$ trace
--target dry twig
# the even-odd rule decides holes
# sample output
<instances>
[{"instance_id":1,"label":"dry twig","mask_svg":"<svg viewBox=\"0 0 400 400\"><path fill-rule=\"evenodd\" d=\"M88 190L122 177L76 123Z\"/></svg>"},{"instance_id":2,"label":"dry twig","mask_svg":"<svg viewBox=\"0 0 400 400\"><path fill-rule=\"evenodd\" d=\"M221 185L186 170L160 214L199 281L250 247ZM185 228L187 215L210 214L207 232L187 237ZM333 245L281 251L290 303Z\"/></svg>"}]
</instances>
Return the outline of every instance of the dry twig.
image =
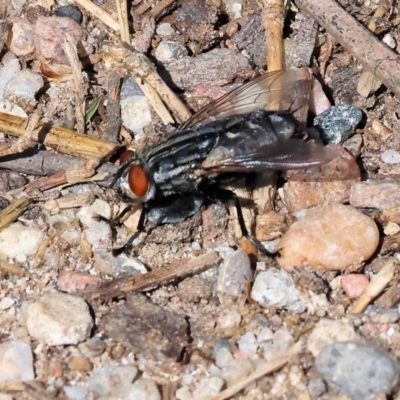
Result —
<instances>
[{"instance_id":1,"label":"dry twig","mask_svg":"<svg viewBox=\"0 0 400 400\"><path fill-rule=\"evenodd\" d=\"M394 276L395 270L398 266L397 263L392 260L390 260L371 280L364 290L362 294L354 304L350 311L352 313L359 313L363 312L370 302L378 296L386 287L392 280Z\"/></svg>"},{"instance_id":2,"label":"dry twig","mask_svg":"<svg viewBox=\"0 0 400 400\"><path fill-rule=\"evenodd\" d=\"M105 46L103 48L103 58L111 65L116 66L135 78L139 85L143 84L139 79L143 80L145 84L149 84L155 91L148 90L146 94L160 116L166 117L164 112L160 115L160 110L155 97L159 95L164 102L176 115L179 122L183 122L190 117L190 113L179 98L164 82L158 74L155 68L149 59L144 55L139 53L135 53L131 47L126 45ZM168 120L172 121L171 116Z\"/></svg>"},{"instance_id":3,"label":"dry twig","mask_svg":"<svg viewBox=\"0 0 400 400\"><path fill-rule=\"evenodd\" d=\"M7 227L21 215L28 207L31 202L31 200L27 198L23 197L23 198L18 199L13 202L0 213L0 231Z\"/></svg>"},{"instance_id":4,"label":"dry twig","mask_svg":"<svg viewBox=\"0 0 400 400\"><path fill-rule=\"evenodd\" d=\"M312 0L297 0L296 3L301 9L309 14L356 58L367 68L374 72L379 79L391 90L400 96L400 56L391 50L383 44L344 10L333 0L327 0L323 2Z\"/></svg>"},{"instance_id":5,"label":"dry twig","mask_svg":"<svg viewBox=\"0 0 400 400\"><path fill-rule=\"evenodd\" d=\"M75 2L86 10L93 15L103 23L107 26L115 31L119 31L120 27L119 23L112 18L108 13L98 6L93 3L89 0L75 0Z\"/></svg>"},{"instance_id":6,"label":"dry twig","mask_svg":"<svg viewBox=\"0 0 400 400\"><path fill-rule=\"evenodd\" d=\"M67 56L72 69L72 73L75 86L75 97L74 101L75 109L75 116L77 124L77 129L79 133L84 133L85 129L85 104L86 86L82 71L81 64L78 55L76 47L72 42L72 41L67 38L65 45L65 52Z\"/></svg>"},{"instance_id":7,"label":"dry twig","mask_svg":"<svg viewBox=\"0 0 400 400\"><path fill-rule=\"evenodd\" d=\"M220 261L220 257L215 251L192 259L179 261L163 268L159 270L149 272L145 274L132 277L131 276L115 279L109 282L106 282L95 288L91 288L80 293L82 297L88 300L99 300L106 301L111 299L133 291L142 291L150 288L154 288L178 278L186 276L198 274L212 267Z\"/></svg>"},{"instance_id":8,"label":"dry twig","mask_svg":"<svg viewBox=\"0 0 400 400\"><path fill-rule=\"evenodd\" d=\"M25 271L16 265L8 263L8 262L1 260L0 261L0 271L4 273L14 274L20 276L24 275L25 273Z\"/></svg>"},{"instance_id":9,"label":"dry twig","mask_svg":"<svg viewBox=\"0 0 400 400\"><path fill-rule=\"evenodd\" d=\"M147 13L147 15L152 17L156 19L160 16L165 9L173 3L174 3L175 0L161 0L160 2Z\"/></svg>"},{"instance_id":10,"label":"dry twig","mask_svg":"<svg viewBox=\"0 0 400 400\"><path fill-rule=\"evenodd\" d=\"M100 139L93 137L77 133L74 131L57 126L52 126L48 124L39 123L32 133L31 139L38 143L42 143L58 152L88 159L102 159L114 153L119 146L113 143L106 142ZM14 116L0 112L0 129L3 133L15 136L20 137L24 134L25 130L26 119L20 117Z\"/></svg>"},{"instance_id":11,"label":"dry twig","mask_svg":"<svg viewBox=\"0 0 400 400\"><path fill-rule=\"evenodd\" d=\"M217 396L213 396L211 400L222 400L231 398L233 396L262 377L266 375L270 374L280 369L286 365L290 360L292 358L302 350L303 344L301 340L292 346L285 354L276 360L265 365L259 368L247 377L221 392Z\"/></svg>"},{"instance_id":12,"label":"dry twig","mask_svg":"<svg viewBox=\"0 0 400 400\"><path fill-rule=\"evenodd\" d=\"M129 27L128 20L127 1L125 0L116 0L116 3L118 18L120 29L120 36L122 41L128 43L130 43Z\"/></svg>"},{"instance_id":13,"label":"dry twig","mask_svg":"<svg viewBox=\"0 0 400 400\"><path fill-rule=\"evenodd\" d=\"M284 0L264 0L263 21L265 29L267 50L267 65L269 71L275 71L284 69L283 50L283 44L282 35L285 12L284 7Z\"/></svg>"}]
</instances>

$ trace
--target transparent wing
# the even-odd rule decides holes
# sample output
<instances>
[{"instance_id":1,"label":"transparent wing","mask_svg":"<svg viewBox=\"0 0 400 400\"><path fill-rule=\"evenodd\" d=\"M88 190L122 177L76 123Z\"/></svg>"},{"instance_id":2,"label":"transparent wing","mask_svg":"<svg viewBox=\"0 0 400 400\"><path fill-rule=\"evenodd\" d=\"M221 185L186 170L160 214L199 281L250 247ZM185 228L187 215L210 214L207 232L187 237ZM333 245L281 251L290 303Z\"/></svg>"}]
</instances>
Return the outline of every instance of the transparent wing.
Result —
<instances>
[{"instance_id":1,"label":"transparent wing","mask_svg":"<svg viewBox=\"0 0 400 400\"><path fill-rule=\"evenodd\" d=\"M307 117L309 99L311 87L311 76L305 68L271 72L260 76L216 100L211 102L207 106L200 110L178 128L179 131L191 127L199 126L198 124L204 125L210 122L237 115L246 114L262 109L273 111L283 110L291 111L299 121L304 122Z\"/></svg>"},{"instance_id":2,"label":"transparent wing","mask_svg":"<svg viewBox=\"0 0 400 400\"><path fill-rule=\"evenodd\" d=\"M340 154L334 149L321 146L314 143L306 142L300 139L289 139L289 140L261 146L255 151L238 156L226 149L221 149L215 148L208 158L204 160L199 169L199 175L208 175L216 173L235 172L247 172L251 171L260 172L270 169L277 170L300 169L325 164L337 157Z\"/></svg>"}]
</instances>

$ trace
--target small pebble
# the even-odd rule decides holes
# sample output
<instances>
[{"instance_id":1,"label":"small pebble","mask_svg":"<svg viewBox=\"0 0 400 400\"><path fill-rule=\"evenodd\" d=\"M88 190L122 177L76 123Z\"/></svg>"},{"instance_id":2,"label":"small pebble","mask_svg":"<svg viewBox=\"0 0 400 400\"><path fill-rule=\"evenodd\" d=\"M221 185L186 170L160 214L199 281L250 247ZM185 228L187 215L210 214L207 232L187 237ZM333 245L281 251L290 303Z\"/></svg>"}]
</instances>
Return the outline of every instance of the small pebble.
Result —
<instances>
[{"instance_id":1,"label":"small pebble","mask_svg":"<svg viewBox=\"0 0 400 400\"><path fill-rule=\"evenodd\" d=\"M314 268L323 268L327 270L343 270L351 266L358 265L369 258L375 251L379 243L379 232L374 220L352 207L339 204L331 203L306 210L303 214L304 216L294 223L284 235L279 244L281 256L278 260L279 265L287 271L291 271L296 267L300 268L307 266Z\"/></svg>"},{"instance_id":2,"label":"small pebble","mask_svg":"<svg viewBox=\"0 0 400 400\"><path fill-rule=\"evenodd\" d=\"M28 69L23 69L17 73L9 80L5 86L3 95L5 100L9 100L10 102L19 106L28 112L33 110L37 103L35 96L38 91L43 87L44 83L42 76Z\"/></svg>"},{"instance_id":3,"label":"small pebble","mask_svg":"<svg viewBox=\"0 0 400 400\"><path fill-rule=\"evenodd\" d=\"M380 210L386 210L400 206L400 182L393 180L378 180L368 181L370 182L354 182L351 187L350 192L350 203L353 207L360 208L374 208Z\"/></svg>"},{"instance_id":4,"label":"small pebble","mask_svg":"<svg viewBox=\"0 0 400 400\"><path fill-rule=\"evenodd\" d=\"M15 18L12 25L11 31L9 35L6 43L9 50L17 56L23 57L34 52L35 48L33 34L33 28L27 21L20 19Z\"/></svg>"},{"instance_id":5,"label":"small pebble","mask_svg":"<svg viewBox=\"0 0 400 400\"><path fill-rule=\"evenodd\" d=\"M0 344L0 382L15 381L29 381L34 379L33 358L31 347L23 341L19 340L12 340L10 341L6 341Z\"/></svg>"},{"instance_id":6,"label":"small pebble","mask_svg":"<svg viewBox=\"0 0 400 400\"><path fill-rule=\"evenodd\" d=\"M239 249L230 255L226 257L220 269L217 284L217 291L219 299L222 304L226 299L234 300L238 299L245 291L247 283L251 280L253 275L249 257L243 249Z\"/></svg>"},{"instance_id":7,"label":"small pebble","mask_svg":"<svg viewBox=\"0 0 400 400\"><path fill-rule=\"evenodd\" d=\"M219 329L230 329L239 327L241 322L242 317L241 316L237 311L233 310L227 310L224 314L224 312L218 317L217 322Z\"/></svg>"},{"instance_id":8,"label":"small pebble","mask_svg":"<svg viewBox=\"0 0 400 400\"><path fill-rule=\"evenodd\" d=\"M239 338L238 343L239 350L248 357L250 358L254 357L257 353L258 344L255 335L251 332L247 332Z\"/></svg>"},{"instance_id":9,"label":"small pebble","mask_svg":"<svg viewBox=\"0 0 400 400\"><path fill-rule=\"evenodd\" d=\"M66 395L69 400L84 400L88 398L88 391L86 387L82 385L78 385L80 386L63 386L63 389Z\"/></svg>"},{"instance_id":10,"label":"small pebble","mask_svg":"<svg viewBox=\"0 0 400 400\"><path fill-rule=\"evenodd\" d=\"M334 342L353 341L358 340L359 338L349 320L345 319L337 320L321 319L316 325L308 338L307 349L316 357L324 347Z\"/></svg>"},{"instance_id":11,"label":"small pebble","mask_svg":"<svg viewBox=\"0 0 400 400\"><path fill-rule=\"evenodd\" d=\"M28 305L27 318L27 325L29 334L37 340L51 346L77 344L87 339L93 326L93 321L87 303L81 298L66 294L55 292L43 294L38 300Z\"/></svg>"},{"instance_id":12,"label":"small pebble","mask_svg":"<svg viewBox=\"0 0 400 400\"><path fill-rule=\"evenodd\" d=\"M326 390L326 386L324 382L321 378L314 378L310 380L307 386L307 387L309 394L313 399L317 399L318 398L323 394L324 394Z\"/></svg>"},{"instance_id":13,"label":"small pebble","mask_svg":"<svg viewBox=\"0 0 400 400\"><path fill-rule=\"evenodd\" d=\"M70 18L65 18L54 16L39 16L34 26L35 40L35 46L39 56L41 56L48 60L53 61L57 63L69 65L69 61L64 49L65 38L68 36L72 43L75 45L82 39L83 35L80 25Z\"/></svg>"},{"instance_id":14,"label":"small pebble","mask_svg":"<svg viewBox=\"0 0 400 400\"><path fill-rule=\"evenodd\" d=\"M400 163L400 152L399 152L395 150L387 150L382 153L381 154L381 159L384 163L391 164L396 164Z\"/></svg>"},{"instance_id":15,"label":"small pebble","mask_svg":"<svg viewBox=\"0 0 400 400\"><path fill-rule=\"evenodd\" d=\"M44 233L40 230L33 228L24 226L21 222L15 222L0 232L0 251L5 257L14 258L21 254L28 256L34 255L43 241L45 237Z\"/></svg>"},{"instance_id":16,"label":"small pebble","mask_svg":"<svg viewBox=\"0 0 400 400\"><path fill-rule=\"evenodd\" d=\"M133 96L125 98L120 100L121 110L121 117L123 126L127 129L134 133L136 141L143 138L145 134L143 129L148 126L152 122L151 113L151 107L149 102L147 98L143 95L139 96Z\"/></svg>"},{"instance_id":17,"label":"small pebble","mask_svg":"<svg viewBox=\"0 0 400 400\"><path fill-rule=\"evenodd\" d=\"M260 343L267 341L274 339L273 338L274 333L273 332L269 327L263 327L257 336L257 340L259 344Z\"/></svg>"},{"instance_id":18,"label":"small pebble","mask_svg":"<svg viewBox=\"0 0 400 400\"><path fill-rule=\"evenodd\" d=\"M91 205L85 205L81 207L77 215L81 223L87 227L98 224L99 222L99 216L107 220L111 220L111 208L108 202L100 199L96 199ZM101 222L105 221L100 221Z\"/></svg>"},{"instance_id":19,"label":"small pebble","mask_svg":"<svg viewBox=\"0 0 400 400\"><path fill-rule=\"evenodd\" d=\"M153 380L145 378L140 378L132 385L126 389L124 394L122 396L122 400L161 400L161 396L156 384Z\"/></svg>"},{"instance_id":20,"label":"small pebble","mask_svg":"<svg viewBox=\"0 0 400 400\"><path fill-rule=\"evenodd\" d=\"M15 302L16 301L12 298L7 296L8 297L4 297L0 302L0 310L4 310L2 311L9 309Z\"/></svg>"},{"instance_id":21,"label":"small pebble","mask_svg":"<svg viewBox=\"0 0 400 400\"><path fill-rule=\"evenodd\" d=\"M271 268L266 271L260 272L256 277L251 293L251 298L263 307L274 307L280 309L284 309L296 313L301 313L305 311L307 304L296 287L293 279L290 274L282 270L274 268Z\"/></svg>"},{"instance_id":22,"label":"small pebble","mask_svg":"<svg viewBox=\"0 0 400 400\"><path fill-rule=\"evenodd\" d=\"M171 41L162 41L158 46L155 51L155 57L159 62L163 63L167 63L171 61L188 55L188 51L185 46L177 42Z\"/></svg>"},{"instance_id":23,"label":"small pebble","mask_svg":"<svg viewBox=\"0 0 400 400\"><path fill-rule=\"evenodd\" d=\"M175 32L175 31L171 25L172 24L166 23L161 23L157 26L156 31L156 33L160 36L169 36L174 34Z\"/></svg>"},{"instance_id":24,"label":"small pebble","mask_svg":"<svg viewBox=\"0 0 400 400\"><path fill-rule=\"evenodd\" d=\"M230 365L234 360L232 353L230 352L228 347L222 346L220 347L214 351L214 356L216 364L219 368L222 368Z\"/></svg>"},{"instance_id":25,"label":"small pebble","mask_svg":"<svg viewBox=\"0 0 400 400\"><path fill-rule=\"evenodd\" d=\"M54 15L58 17L70 18L79 24L81 24L82 20L82 14L78 8L71 5L67 5L69 6L63 6L59 7L55 10Z\"/></svg>"},{"instance_id":26,"label":"small pebble","mask_svg":"<svg viewBox=\"0 0 400 400\"><path fill-rule=\"evenodd\" d=\"M102 397L109 397L113 394L118 396L121 393L128 389L136 376L139 369L131 365L121 366L100 367L93 371L88 381L89 387L97 394Z\"/></svg>"},{"instance_id":27,"label":"small pebble","mask_svg":"<svg viewBox=\"0 0 400 400\"><path fill-rule=\"evenodd\" d=\"M321 114L331 107L331 103L327 97L324 91L320 82L314 77L310 99L310 112L317 116Z\"/></svg>"},{"instance_id":28,"label":"small pebble","mask_svg":"<svg viewBox=\"0 0 400 400\"><path fill-rule=\"evenodd\" d=\"M14 58L6 62L3 61L4 65L0 68L0 98L4 100L4 90L8 82L18 74L20 70L20 65L18 59Z\"/></svg>"},{"instance_id":29,"label":"small pebble","mask_svg":"<svg viewBox=\"0 0 400 400\"><path fill-rule=\"evenodd\" d=\"M263 350L264 359L268 361L272 361L281 356L288 350L290 346L294 344L294 339L290 332L285 328L279 328L274 334L272 340L267 342L262 346Z\"/></svg>"},{"instance_id":30,"label":"small pebble","mask_svg":"<svg viewBox=\"0 0 400 400\"><path fill-rule=\"evenodd\" d=\"M226 383L227 387L229 387L244 379L253 372L255 368L251 361L247 359L241 358L243 359L235 359L228 365L222 368L222 372L221 374Z\"/></svg>"},{"instance_id":31,"label":"small pebble","mask_svg":"<svg viewBox=\"0 0 400 400\"><path fill-rule=\"evenodd\" d=\"M87 241L92 245L93 249L104 249L111 248L112 244L112 231L110 226L108 222L103 221L99 221L99 222L91 224L90 227L84 230L84 234Z\"/></svg>"},{"instance_id":32,"label":"small pebble","mask_svg":"<svg viewBox=\"0 0 400 400\"><path fill-rule=\"evenodd\" d=\"M192 395L193 400L207 400L218 394L221 390L224 384L224 380L219 377L214 376L210 377L203 377L197 384L194 390Z\"/></svg>"},{"instance_id":33,"label":"small pebble","mask_svg":"<svg viewBox=\"0 0 400 400\"><path fill-rule=\"evenodd\" d=\"M89 286L93 286L98 284L102 281L99 277L86 273L75 271L70 271L64 270L59 273L58 277L57 286L61 291L69 293L74 293L80 290L82 290Z\"/></svg>"},{"instance_id":34,"label":"small pebble","mask_svg":"<svg viewBox=\"0 0 400 400\"><path fill-rule=\"evenodd\" d=\"M354 106L346 104L340 104L342 105L332 106L314 119L314 126L321 132L321 136L325 143L339 144L346 140L354 133L355 129L362 119L362 113L360 109Z\"/></svg>"},{"instance_id":35,"label":"small pebble","mask_svg":"<svg viewBox=\"0 0 400 400\"><path fill-rule=\"evenodd\" d=\"M369 282L368 278L362 274L349 274L344 276L343 275L341 282L342 288L348 296L352 299L359 297L362 293Z\"/></svg>"},{"instance_id":36,"label":"small pebble","mask_svg":"<svg viewBox=\"0 0 400 400\"><path fill-rule=\"evenodd\" d=\"M381 392L389 394L399 379L399 364L385 351L375 347L370 343L364 343L347 341L333 343L325 347L319 354L316 359L315 364L319 372L330 387L355 400L366 400Z\"/></svg>"},{"instance_id":37,"label":"small pebble","mask_svg":"<svg viewBox=\"0 0 400 400\"><path fill-rule=\"evenodd\" d=\"M94 267L97 271L117 277L125 275L129 275L134 276L143 274L147 272L147 270L145 266L140 260L135 257L130 256L124 253L119 254L115 257L110 251L99 249L94 255Z\"/></svg>"}]
</instances>

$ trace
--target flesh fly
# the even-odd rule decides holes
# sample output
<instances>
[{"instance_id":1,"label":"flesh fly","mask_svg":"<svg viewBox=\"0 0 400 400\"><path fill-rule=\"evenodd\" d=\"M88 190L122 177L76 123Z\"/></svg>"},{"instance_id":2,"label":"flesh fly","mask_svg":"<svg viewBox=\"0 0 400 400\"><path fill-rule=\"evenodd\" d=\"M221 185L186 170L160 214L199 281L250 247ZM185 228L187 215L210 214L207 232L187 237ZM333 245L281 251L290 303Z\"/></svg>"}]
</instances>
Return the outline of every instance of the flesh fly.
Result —
<instances>
[{"instance_id":1,"label":"flesh fly","mask_svg":"<svg viewBox=\"0 0 400 400\"><path fill-rule=\"evenodd\" d=\"M268 170L284 170L311 167L327 163L336 156L335 152L325 147L296 138L304 133L311 87L311 79L306 69L298 69L267 73L247 83L207 105L184 123L169 137L146 147L137 153L128 150L121 156L121 165L113 184L125 196L143 204L143 210L139 221L137 233L131 238L130 243L143 230L146 216L155 224L178 223L195 214L203 204L206 199L227 201L234 200L242 233L260 250L265 252L264 247L254 238L250 236L245 226L239 201L234 192L220 187L225 182L231 182L245 174L260 172Z\"/></svg>"}]
</instances>

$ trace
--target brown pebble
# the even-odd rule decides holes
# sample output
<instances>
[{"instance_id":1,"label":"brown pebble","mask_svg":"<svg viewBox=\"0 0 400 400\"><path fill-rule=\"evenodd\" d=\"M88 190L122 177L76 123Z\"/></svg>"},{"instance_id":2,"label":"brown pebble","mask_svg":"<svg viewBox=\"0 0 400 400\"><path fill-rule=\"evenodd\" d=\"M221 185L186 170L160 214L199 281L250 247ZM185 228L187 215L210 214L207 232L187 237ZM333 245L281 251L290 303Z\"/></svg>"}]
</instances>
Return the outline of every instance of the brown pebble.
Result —
<instances>
[{"instance_id":1,"label":"brown pebble","mask_svg":"<svg viewBox=\"0 0 400 400\"><path fill-rule=\"evenodd\" d=\"M256 233L255 235L258 240L262 242L265 241L269 241L281 236L287 229L287 225L285 220L285 216L276 212L272 211L262 214L258 215L256 219Z\"/></svg>"},{"instance_id":2,"label":"brown pebble","mask_svg":"<svg viewBox=\"0 0 400 400\"><path fill-rule=\"evenodd\" d=\"M302 267L309 266L313 268L322 268L328 270L343 270L350 267L357 267L374 253L379 243L379 231L373 220L352 207L339 204L333 203L313 208L306 211L304 216L293 224L282 238L279 245L281 256L278 260L279 265L287 271L291 271L296 267Z\"/></svg>"},{"instance_id":3,"label":"brown pebble","mask_svg":"<svg viewBox=\"0 0 400 400\"><path fill-rule=\"evenodd\" d=\"M73 358L72 358L70 362L68 363L68 367L70 370L77 371L88 371L92 370L93 366L91 362L86 358L82 356L78 356Z\"/></svg>"},{"instance_id":4,"label":"brown pebble","mask_svg":"<svg viewBox=\"0 0 400 400\"><path fill-rule=\"evenodd\" d=\"M27 22L21 19L14 19L12 27L6 43L9 50L17 56L26 56L34 52L35 48L34 41L34 35L32 26Z\"/></svg>"}]
</instances>

